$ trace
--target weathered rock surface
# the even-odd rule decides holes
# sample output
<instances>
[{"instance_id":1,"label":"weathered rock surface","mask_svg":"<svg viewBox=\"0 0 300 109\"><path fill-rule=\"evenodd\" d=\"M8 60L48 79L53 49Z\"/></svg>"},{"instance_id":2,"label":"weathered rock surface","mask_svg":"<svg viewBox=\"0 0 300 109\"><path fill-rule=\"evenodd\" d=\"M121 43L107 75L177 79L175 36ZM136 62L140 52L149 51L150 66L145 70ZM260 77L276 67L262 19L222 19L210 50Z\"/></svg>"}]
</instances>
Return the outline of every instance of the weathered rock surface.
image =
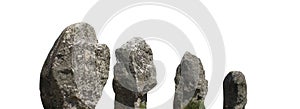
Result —
<instances>
[{"instance_id":1,"label":"weathered rock surface","mask_svg":"<svg viewBox=\"0 0 300 109\"><path fill-rule=\"evenodd\" d=\"M43 105L45 109L94 109L97 103L101 96L102 91L108 77L110 58L110 54L109 49L105 44L99 45L97 44L98 42L93 28L89 24L83 23L77 23L72 25L71 25L64 30L56 41L49 54L44 64L40 77L40 93Z\"/></svg>"},{"instance_id":2,"label":"weathered rock surface","mask_svg":"<svg viewBox=\"0 0 300 109\"><path fill-rule=\"evenodd\" d=\"M245 77L242 72L236 71L231 71L225 78L223 84L224 100L223 109L244 109L247 102L247 87Z\"/></svg>"},{"instance_id":3,"label":"weathered rock surface","mask_svg":"<svg viewBox=\"0 0 300 109\"><path fill-rule=\"evenodd\" d=\"M200 59L188 52L186 52L183 57L181 61L181 62L177 68L175 80L175 86L176 84L175 91L175 95L173 104L173 108L176 109L203 109L205 108L204 103L205 97L207 93L208 89L208 82L205 78L205 72L201 63Z\"/></svg>"},{"instance_id":4,"label":"weathered rock surface","mask_svg":"<svg viewBox=\"0 0 300 109\"><path fill-rule=\"evenodd\" d=\"M150 47L143 39L138 37L134 37L133 39L124 44L119 48L115 51L117 62L114 68L114 72L113 87L115 94L115 109L127 109L146 108L147 94L152 88L156 86L157 82L156 77L156 70L153 61L153 56L152 51Z\"/></svg>"}]
</instances>

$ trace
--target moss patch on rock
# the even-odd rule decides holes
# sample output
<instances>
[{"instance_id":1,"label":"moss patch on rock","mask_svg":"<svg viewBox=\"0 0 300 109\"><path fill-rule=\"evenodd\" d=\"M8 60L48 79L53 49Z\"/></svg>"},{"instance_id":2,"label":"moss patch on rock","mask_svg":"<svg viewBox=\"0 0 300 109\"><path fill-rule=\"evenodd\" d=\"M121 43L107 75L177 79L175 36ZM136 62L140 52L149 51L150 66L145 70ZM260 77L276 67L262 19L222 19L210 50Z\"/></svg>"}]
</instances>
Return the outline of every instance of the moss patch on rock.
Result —
<instances>
[{"instance_id":1,"label":"moss patch on rock","mask_svg":"<svg viewBox=\"0 0 300 109\"><path fill-rule=\"evenodd\" d=\"M190 101L186 107L183 109L205 109L204 101L203 100L193 101L194 100Z\"/></svg>"}]
</instances>

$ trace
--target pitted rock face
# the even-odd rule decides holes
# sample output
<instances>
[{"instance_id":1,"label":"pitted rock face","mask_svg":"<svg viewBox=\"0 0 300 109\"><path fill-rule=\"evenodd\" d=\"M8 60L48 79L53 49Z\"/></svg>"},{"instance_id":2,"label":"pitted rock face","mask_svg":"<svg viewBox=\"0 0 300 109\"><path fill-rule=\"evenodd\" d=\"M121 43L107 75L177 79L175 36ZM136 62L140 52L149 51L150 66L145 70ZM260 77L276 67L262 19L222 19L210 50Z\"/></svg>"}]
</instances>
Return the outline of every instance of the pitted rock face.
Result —
<instances>
[{"instance_id":1,"label":"pitted rock face","mask_svg":"<svg viewBox=\"0 0 300 109\"><path fill-rule=\"evenodd\" d=\"M151 90L157 84L155 67L153 61L153 56L152 51L150 47L143 39L138 37L135 37L129 41L121 46L120 48L116 49L115 54L116 54L117 62L115 66L114 67L114 76L113 85L114 91L116 95L116 104L120 103L126 106L133 107L140 107L139 105L146 103L146 96L147 92ZM114 107L118 109L119 105Z\"/></svg>"},{"instance_id":2,"label":"pitted rock face","mask_svg":"<svg viewBox=\"0 0 300 109\"><path fill-rule=\"evenodd\" d=\"M183 57L181 61L181 62L177 68L175 80L175 94L173 108L176 109L204 109L204 100L207 93L208 88L208 82L205 78L205 72L201 63L200 59L188 52L186 52Z\"/></svg>"},{"instance_id":3,"label":"pitted rock face","mask_svg":"<svg viewBox=\"0 0 300 109\"><path fill-rule=\"evenodd\" d=\"M247 87L245 77L242 72L236 71L231 71L225 78L223 84L224 99L223 108L226 109L244 109L247 102Z\"/></svg>"},{"instance_id":4,"label":"pitted rock face","mask_svg":"<svg viewBox=\"0 0 300 109\"><path fill-rule=\"evenodd\" d=\"M40 89L42 102L45 109L94 109L97 103L101 96L102 91L108 77L110 58L110 54L109 49L106 45L102 44L97 44L98 42L93 28L89 24L83 23L77 23L72 25L71 25L64 30L56 41L49 54L43 66L40 78Z\"/></svg>"}]
</instances>

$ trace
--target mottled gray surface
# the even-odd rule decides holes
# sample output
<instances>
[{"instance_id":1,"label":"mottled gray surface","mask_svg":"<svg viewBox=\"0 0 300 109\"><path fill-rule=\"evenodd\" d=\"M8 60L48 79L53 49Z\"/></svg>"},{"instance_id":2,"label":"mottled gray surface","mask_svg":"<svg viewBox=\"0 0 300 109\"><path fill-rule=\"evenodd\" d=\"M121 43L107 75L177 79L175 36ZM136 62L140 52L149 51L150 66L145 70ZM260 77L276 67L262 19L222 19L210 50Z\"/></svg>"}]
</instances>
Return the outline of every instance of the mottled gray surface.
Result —
<instances>
[{"instance_id":1,"label":"mottled gray surface","mask_svg":"<svg viewBox=\"0 0 300 109\"><path fill-rule=\"evenodd\" d=\"M110 58L110 54L109 49L105 44L99 45L97 40L94 29L88 24L84 23L78 23L71 25L64 30L56 41L49 54L44 64L40 77L40 93L43 105L45 109L94 109L97 103L101 96L102 91L108 77Z\"/></svg>"},{"instance_id":2,"label":"mottled gray surface","mask_svg":"<svg viewBox=\"0 0 300 109\"><path fill-rule=\"evenodd\" d=\"M225 78L223 84L224 96L224 100L223 109L244 109L247 102L247 87L245 77L242 72L236 71L231 71Z\"/></svg>"},{"instance_id":3,"label":"mottled gray surface","mask_svg":"<svg viewBox=\"0 0 300 109\"><path fill-rule=\"evenodd\" d=\"M181 62L177 68L175 80L175 86L176 84L175 91L175 95L173 104L173 108L176 109L204 109L204 100L208 90L208 82L205 78L205 72L201 63L200 59L188 52L186 52L183 57L181 61Z\"/></svg>"},{"instance_id":4,"label":"mottled gray surface","mask_svg":"<svg viewBox=\"0 0 300 109\"><path fill-rule=\"evenodd\" d=\"M119 48L115 51L117 62L114 68L114 72L113 87L115 94L115 109L125 109L142 108L146 107L147 96L147 92L151 90L157 84L156 77L156 72L155 67L153 61L153 56L152 51L150 47L143 39L138 37L134 37L134 38L124 44Z\"/></svg>"}]
</instances>

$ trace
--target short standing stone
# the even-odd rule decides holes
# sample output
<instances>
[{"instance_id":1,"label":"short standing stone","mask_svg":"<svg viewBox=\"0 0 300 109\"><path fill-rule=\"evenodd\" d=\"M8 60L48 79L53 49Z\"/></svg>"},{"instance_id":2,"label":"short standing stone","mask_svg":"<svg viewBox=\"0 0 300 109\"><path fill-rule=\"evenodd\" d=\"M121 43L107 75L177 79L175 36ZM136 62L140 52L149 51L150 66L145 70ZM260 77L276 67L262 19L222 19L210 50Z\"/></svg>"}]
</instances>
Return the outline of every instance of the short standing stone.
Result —
<instances>
[{"instance_id":1,"label":"short standing stone","mask_svg":"<svg viewBox=\"0 0 300 109\"><path fill-rule=\"evenodd\" d=\"M223 109L244 109L247 102L247 87L245 77L242 72L236 71L231 71L225 78L223 84L224 96L224 100Z\"/></svg>"},{"instance_id":2,"label":"short standing stone","mask_svg":"<svg viewBox=\"0 0 300 109\"><path fill-rule=\"evenodd\" d=\"M40 77L40 93L43 105L45 109L94 109L101 96L102 91L108 77L109 66L110 60L110 54L109 49L105 44L99 45L97 44L98 42L93 28L89 24L83 23L77 23L72 25L71 25L64 30L56 41L49 54L44 64Z\"/></svg>"},{"instance_id":3,"label":"short standing stone","mask_svg":"<svg viewBox=\"0 0 300 109\"><path fill-rule=\"evenodd\" d=\"M115 109L127 109L146 108L147 92L151 90L157 84L156 77L156 70L153 61L153 56L152 51L150 47L143 39L138 37L134 37L134 38L124 44L119 48L115 51L117 62L114 68L114 72L113 87L115 94Z\"/></svg>"},{"instance_id":4,"label":"short standing stone","mask_svg":"<svg viewBox=\"0 0 300 109\"><path fill-rule=\"evenodd\" d=\"M176 84L175 90L175 94L173 108L176 109L205 109L204 103L205 97L207 93L208 88L208 82L205 78L205 72L201 63L200 59L188 52L186 52L183 57L181 61L181 62L177 68L175 80L175 86Z\"/></svg>"}]
</instances>

